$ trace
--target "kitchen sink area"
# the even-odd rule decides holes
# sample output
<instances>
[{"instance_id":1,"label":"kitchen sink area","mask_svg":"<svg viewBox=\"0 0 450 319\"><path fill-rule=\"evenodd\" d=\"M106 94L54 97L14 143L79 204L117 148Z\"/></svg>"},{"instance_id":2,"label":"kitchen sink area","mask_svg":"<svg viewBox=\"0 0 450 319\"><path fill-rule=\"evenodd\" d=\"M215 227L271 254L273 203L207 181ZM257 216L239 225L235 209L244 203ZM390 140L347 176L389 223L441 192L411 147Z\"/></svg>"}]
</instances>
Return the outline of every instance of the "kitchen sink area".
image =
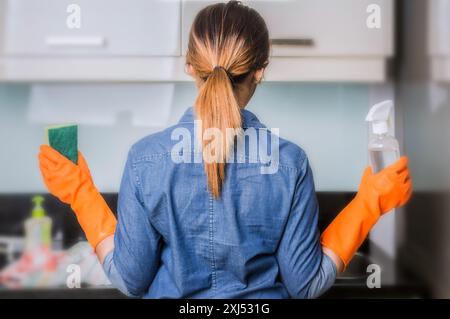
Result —
<instances>
[{"instance_id":1,"label":"kitchen sink area","mask_svg":"<svg viewBox=\"0 0 450 319\"><path fill-rule=\"evenodd\" d=\"M401 267L380 250L376 249L366 241L343 273L339 274L333 287L321 297L326 298L424 298L427 294L425 287L418 279L410 275ZM23 239L21 235L23 231L22 224L28 213L31 206L30 201L32 194L23 194L19 195L0 195L0 216L9 216L8 220L0 220L0 239L9 238L9 242L12 246L8 250L6 245L0 245L0 268L5 267L12 259L19 258ZM100 285L94 286L82 283L79 288L69 288L65 285L47 287L43 286L10 288L0 285L0 299L5 298L127 298L123 294L111 286L107 285ZM72 213L68 207L49 195L44 194L46 208L55 225L53 236L64 234L59 244L64 249L72 247L84 237ZM355 195L352 193L332 192L317 192L320 209L319 229L323 230L331 219ZM370 264L380 266L380 288L368 288L367 283L367 277L372 273L367 271ZM113 193L102 194L111 207L115 208L117 204L117 194Z\"/></svg>"}]
</instances>

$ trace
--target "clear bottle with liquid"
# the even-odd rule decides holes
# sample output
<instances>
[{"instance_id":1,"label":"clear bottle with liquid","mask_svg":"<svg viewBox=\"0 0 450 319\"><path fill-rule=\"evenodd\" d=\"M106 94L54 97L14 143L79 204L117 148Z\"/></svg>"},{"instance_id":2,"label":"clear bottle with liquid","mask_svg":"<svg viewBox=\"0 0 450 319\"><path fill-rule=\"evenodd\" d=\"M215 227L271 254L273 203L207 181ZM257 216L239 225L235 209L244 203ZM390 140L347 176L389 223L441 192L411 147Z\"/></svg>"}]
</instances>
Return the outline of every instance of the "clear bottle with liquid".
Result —
<instances>
[{"instance_id":1,"label":"clear bottle with liquid","mask_svg":"<svg viewBox=\"0 0 450 319\"><path fill-rule=\"evenodd\" d=\"M392 164L398 160L400 156L399 148L399 144L397 140L393 137L386 134L381 135L375 135L370 139L368 148L369 154L369 162L371 166L374 173L376 173L380 171L384 168Z\"/></svg>"},{"instance_id":2,"label":"clear bottle with liquid","mask_svg":"<svg viewBox=\"0 0 450 319\"><path fill-rule=\"evenodd\" d=\"M371 122L371 132L368 145L369 157L369 162L375 174L384 168L392 164L398 160L400 156L399 144L396 138L389 134L389 128L388 123L393 105L392 101L388 100L377 104L373 106L366 117L366 121Z\"/></svg>"}]
</instances>

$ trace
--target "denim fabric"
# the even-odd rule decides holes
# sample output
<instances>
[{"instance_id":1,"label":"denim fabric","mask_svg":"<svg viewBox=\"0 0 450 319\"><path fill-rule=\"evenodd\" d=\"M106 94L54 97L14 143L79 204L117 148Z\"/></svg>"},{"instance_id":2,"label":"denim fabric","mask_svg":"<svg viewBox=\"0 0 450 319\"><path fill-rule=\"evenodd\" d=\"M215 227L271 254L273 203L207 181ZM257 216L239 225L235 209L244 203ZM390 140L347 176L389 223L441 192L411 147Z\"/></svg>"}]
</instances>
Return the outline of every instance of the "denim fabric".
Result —
<instances>
[{"instance_id":1,"label":"denim fabric","mask_svg":"<svg viewBox=\"0 0 450 319\"><path fill-rule=\"evenodd\" d=\"M296 145L283 139L278 141L279 158L271 160L277 162L277 172L263 175L260 167L274 164L252 159L249 149L245 149L245 162L226 164L226 179L219 199L215 199L208 190L203 164L195 161L176 163L173 159L174 154L188 155L191 159L198 155L194 139L188 149L181 152L175 146L181 139L176 128L183 128L194 135L194 111L189 107L178 124L163 131L146 137L135 144L130 150L124 172L119 194L118 209L118 221L115 237L115 249L105 258L104 269L113 284L129 296L155 298L316 298L333 284L336 276L336 268L330 258L322 253L317 226L318 208L311 169L304 151ZM251 127L261 133L257 138L266 134L271 142L278 139L250 111L242 110L243 126L247 132Z\"/></svg>"}]
</instances>

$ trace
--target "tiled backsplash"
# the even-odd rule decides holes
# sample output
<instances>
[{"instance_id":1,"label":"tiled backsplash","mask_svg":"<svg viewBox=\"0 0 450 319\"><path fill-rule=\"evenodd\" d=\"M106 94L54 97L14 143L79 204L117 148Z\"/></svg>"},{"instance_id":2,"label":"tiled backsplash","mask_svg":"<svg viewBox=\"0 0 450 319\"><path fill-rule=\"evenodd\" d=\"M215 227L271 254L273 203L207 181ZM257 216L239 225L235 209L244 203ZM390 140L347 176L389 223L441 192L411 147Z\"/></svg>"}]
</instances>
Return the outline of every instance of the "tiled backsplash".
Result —
<instances>
[{"instance_id":1,"label":"tiled backsplash","mask_svg":"<svg viewBox=\"0 0 450 319\"><path fill-rule=\"evenodd\" d=\"M259 116L260 120L269 127L279 128L281 136L290 139L303 147L308 155L314 172L317 191L354 191L359 182L361 172L366 163L366 150L367 130L364 120L369 104L369 86L360 84L264 83L257 90L248 108ZM31 110L32 86L24 84L1 84L0 89L0 150L0 193L46 192L37 165L38 146L44 141L44 123L37 123L31 113L40 111L35 109ZM175 83L171 103L169 117L157 127L133 126L130 114L125 111L118 114L115 124L109 125L81 124L79 132L79 146L89 163L95 181L102 192L117 192L127 151L133 143L144 136L176 122L187 107L193 104L197 92L193 83ZM108 114L113 111L104 102L90 110L89 114ZM131 84L112 84L109 89L128 94ZM84 99L91 101L96 92L91 90ZM135 103L131 95L129 102L130 108ZM148 105L158 111L160 105Z\"/></svg>"}]
</instances>

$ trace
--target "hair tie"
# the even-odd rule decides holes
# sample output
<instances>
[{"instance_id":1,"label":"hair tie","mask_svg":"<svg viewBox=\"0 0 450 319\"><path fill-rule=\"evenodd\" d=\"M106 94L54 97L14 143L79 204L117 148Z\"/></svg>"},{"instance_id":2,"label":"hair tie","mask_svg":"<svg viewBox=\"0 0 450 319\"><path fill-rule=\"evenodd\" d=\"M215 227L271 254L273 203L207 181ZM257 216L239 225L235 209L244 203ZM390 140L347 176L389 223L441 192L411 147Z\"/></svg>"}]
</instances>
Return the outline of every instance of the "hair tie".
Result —
<instances>
[{"instance_id":1,"label":"hair tie","mask_svg":"<svg viewBox=\"0 0 450 319\"><path fill-rule=\"evenodd\" d=\"M218 65L216 65L213 69L213 70L220 69L224 70L228 75L228 70L222 66Z\"/></svg>"},{"instance_id":2,"label":"hair tie","mask_svg":"<svg viewBox=\"0 0 450 319\"><path fill-rule=\"evenodd\" d=\"M220 69L224 71L227 75L227 76L234 86L234 80L232 74L224 67L220 65L216 65L215 67L214 65L213 71L216 70L220 70Z\"/></svg>"}]
</instances>

